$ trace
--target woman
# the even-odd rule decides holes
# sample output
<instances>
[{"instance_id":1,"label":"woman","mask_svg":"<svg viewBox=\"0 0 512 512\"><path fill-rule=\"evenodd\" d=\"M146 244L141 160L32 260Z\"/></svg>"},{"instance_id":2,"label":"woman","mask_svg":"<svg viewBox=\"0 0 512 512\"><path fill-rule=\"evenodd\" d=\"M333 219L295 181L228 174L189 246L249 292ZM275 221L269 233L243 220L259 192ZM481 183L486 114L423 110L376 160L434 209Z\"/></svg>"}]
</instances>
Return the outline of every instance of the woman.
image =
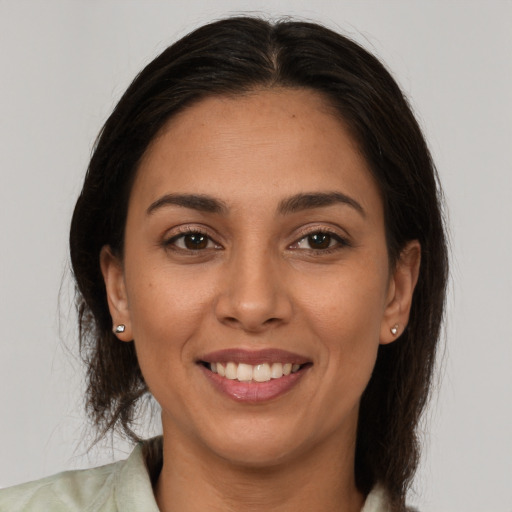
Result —
<instances>
[{"instance_id":1,"label":"woman","mask_svg":"<svg viewBox=\"0 0 512 512\"><path fill-rule=\"evenodd\" d=\"M70 240L73 270L77 282L81 344L88 366L88 408L101 436L115 428L139 442L132 429L135 405L150 392L162 407L163 437L139 443L127 461L91 470L70 472L1 492L0 510L172 511L229 510L402 511L418 459L416 428L428 395L444 305L447 259L437 176L420 129L397 84L378 61L355 43L319 25L286 21L273 24L249 17L227 19L202 27L168 48L139 74L119 102L100 134L72 220Z\"/></svg>"}]
</instances>

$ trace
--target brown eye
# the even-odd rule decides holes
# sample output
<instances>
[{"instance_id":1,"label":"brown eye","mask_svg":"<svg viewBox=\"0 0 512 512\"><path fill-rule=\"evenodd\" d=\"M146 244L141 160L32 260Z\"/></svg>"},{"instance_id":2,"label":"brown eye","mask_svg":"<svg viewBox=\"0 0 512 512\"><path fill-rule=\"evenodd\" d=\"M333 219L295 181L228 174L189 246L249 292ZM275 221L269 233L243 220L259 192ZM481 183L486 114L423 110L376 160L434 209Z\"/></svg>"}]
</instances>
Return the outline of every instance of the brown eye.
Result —
<instances>
[{"instance_id":1,"label":"brown eye","mask_svg":"<svg viewBox=\"0 0 512 512\"><path fill-rule=\"evenodd\" d=\"M188 232L175 236L166 243L167 246L174 246L179 249L187 251L199 251L209 249L215 249L219 247L209 236L201 232Z\"/></svg>"},{"instance_id":2,"label":"brown eye","mask_svg":"<svg viewBox=\"0 0 512 512\"><path fill-rule=\"evenodd\" d=\"M350 245L347 240L336 234L328 231L316 231L306 235L290 246L291 249L297 249L313 251L318 251L319 255L322 251L326 254L338 249L341 249Z\"/></svg>"},{"instance_id":3,"label":"brown eye","mask_svg":"<svg viewBox=\"0 0 512 512\"><path fill-rule=\"evenodd\" d=\"M310 248L315 249L325 249L331 247L332 237L329 233L324 233L320 232L318 233L314 233L308 236L307 239Z\"/></svg>"},{"instance_id":4,"label":"brown eye","mask_svg":"<svg viewBox=\"0 0 512 512\"><path fill-rule=\"evenodd\" d=\"M194 250L198 250L207 248L209 240L207 236L199 233L192 233L183 236L183 241L184 245L187 249Z\"/></svg>"}]
</instances>

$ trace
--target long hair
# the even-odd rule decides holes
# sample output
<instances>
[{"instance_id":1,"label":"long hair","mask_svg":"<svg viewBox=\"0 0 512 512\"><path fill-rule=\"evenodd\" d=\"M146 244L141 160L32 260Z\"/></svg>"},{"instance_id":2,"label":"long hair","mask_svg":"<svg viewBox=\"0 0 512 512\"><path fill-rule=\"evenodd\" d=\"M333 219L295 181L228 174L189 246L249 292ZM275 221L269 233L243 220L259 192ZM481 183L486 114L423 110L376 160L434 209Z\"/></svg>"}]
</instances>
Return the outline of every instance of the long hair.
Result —
<instances>
[{"instance_id":1,"label":"long hair","mask_svg":"<svg viewBox=\"0 0 512 512\"><path fill-rule=\"evenodd\" d=\"M118 103L99 135L71 223L70 244L72 265L76 282L80 329L80 346L88 371L87 408L101 435L115 428L136 440L131 426L136 405L148 391L138 364L133 344L122 343L111 333L112 324L99 263L100 249L107 244L122 258L124 231L130 190L141 159L151 142L167 121L183 109L208 96L237 95L260 88L306 88L320 93L346 125L359 146L379 187L384 206L387 247L391 264L396 262L401 249L411 239L421 243L421 269L413 300L409 323L398 341L380 347L374 372L361 400L356 449L355 471L357 487L365 494L378 482L386 488L395 510L404 510L405 495L418 463L417 425L428 397L444 308L448 265L438 177L422 133L406 99L392 76L377 59L353 41L317 24L285 20L274 23L254 17L238 17L221 20L201 27L169 47L138 74Z\"/></svg>"}]
</instances>

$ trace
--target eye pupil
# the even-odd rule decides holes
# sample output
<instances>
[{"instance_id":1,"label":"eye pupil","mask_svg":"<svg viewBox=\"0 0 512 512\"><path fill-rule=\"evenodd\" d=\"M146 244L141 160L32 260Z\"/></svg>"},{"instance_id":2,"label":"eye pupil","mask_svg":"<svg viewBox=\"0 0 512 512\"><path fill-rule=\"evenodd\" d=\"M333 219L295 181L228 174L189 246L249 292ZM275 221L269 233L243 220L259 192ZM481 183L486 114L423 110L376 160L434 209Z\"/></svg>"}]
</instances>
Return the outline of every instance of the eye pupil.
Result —
<instances>
[{"instance_id":1,"label":"eye pupil","mask_svg":"<svg viewBox=\"0 0 512 512\"><path fill-rule=\"evenodd\" d=\"M308 236L308 240L310 247L317 249L324 249L329 247L331 242L331 235L324 233L315 233Z\"/></svg>"},{"instance_id":2,"label":"eye pupil","mask_svg":"<svg viewBox=\"0 0 512 512\"><path fill-rule=\"evenodd\" d=\"M198 233L185 235L184 239L184 243L186 248L192 250L196 250L205 249L208 244L208 237L204 235Z\"/></svg>"}]
</instances>

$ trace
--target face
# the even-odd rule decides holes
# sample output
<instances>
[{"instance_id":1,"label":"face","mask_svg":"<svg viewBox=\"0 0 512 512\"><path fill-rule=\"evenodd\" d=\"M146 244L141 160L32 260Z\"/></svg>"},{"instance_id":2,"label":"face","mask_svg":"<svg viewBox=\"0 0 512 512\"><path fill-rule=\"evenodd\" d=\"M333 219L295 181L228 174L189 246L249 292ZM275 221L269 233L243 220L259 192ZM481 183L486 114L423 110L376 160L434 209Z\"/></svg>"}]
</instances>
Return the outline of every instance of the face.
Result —
<instances>
[{"instance_id":1,"label":"face","mask_svg":"<svg viewBox=\"0 0 512 512\"><path fill-rule=\"evenodd\" d=\"M134 343L145 380L162 409L163 434L202 451L240 464L257 465L291 461L315 447L354 446L360 398L372 374L379 344L393 341L392 326L406 324L418 257L405 258L391 271L388 260L381 197L365 161L343 123L332 115L321 97L306 90L271 90L233 98L217 97L203 100L173 118L149 148L141 164L131 192L127 218L124 259L121 263L104 247L101 259L113 322L127 325L119 339Z\"/></svg>"}]
</instances>

